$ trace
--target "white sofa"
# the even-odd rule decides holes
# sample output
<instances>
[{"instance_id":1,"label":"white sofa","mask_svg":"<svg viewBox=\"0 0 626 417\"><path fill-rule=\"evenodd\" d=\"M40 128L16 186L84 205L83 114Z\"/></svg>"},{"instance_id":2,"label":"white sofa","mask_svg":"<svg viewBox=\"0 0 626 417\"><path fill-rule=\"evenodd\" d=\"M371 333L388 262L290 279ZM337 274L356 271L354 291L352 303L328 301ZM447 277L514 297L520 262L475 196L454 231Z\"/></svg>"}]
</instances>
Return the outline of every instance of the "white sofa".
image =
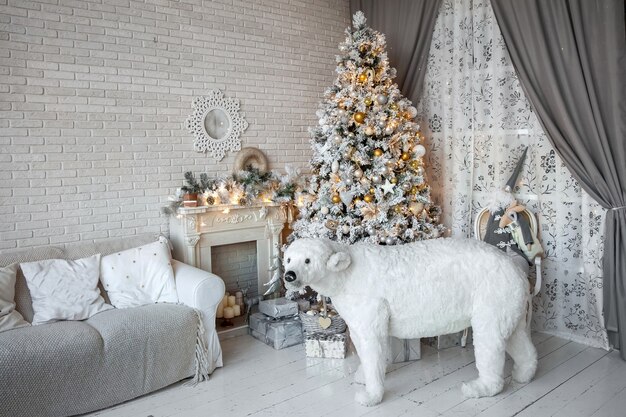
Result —
<instances>
[{"instance_id":1,"label":"white sofa","mask_svg":"<svg viewBox=\"0 0 626 417\"><path fill-rule=\"evenodd\" d=\"M65 416L85 413L114 405L148 393L189 377L201 380L222 364L222 353L215 327L215 314L225 290L223 281L215 275L180 262L172 261L180 304L154 304L125 309L113 309L102 312L82 321L62 321L49 324L31 326L0 332L0 416ZM111 239L94 243L85 243L63 246L48 246L16 251L0 252L0 266L45 259L76 259L99 253L105 255L153 242L155 235L143 235L130 238ZM29 323L34 315L29 292L22 274L18 269L16 288L16 308ZM101 291L108 303L107 294L100 285Z\"/></svg>"}]
</instances>

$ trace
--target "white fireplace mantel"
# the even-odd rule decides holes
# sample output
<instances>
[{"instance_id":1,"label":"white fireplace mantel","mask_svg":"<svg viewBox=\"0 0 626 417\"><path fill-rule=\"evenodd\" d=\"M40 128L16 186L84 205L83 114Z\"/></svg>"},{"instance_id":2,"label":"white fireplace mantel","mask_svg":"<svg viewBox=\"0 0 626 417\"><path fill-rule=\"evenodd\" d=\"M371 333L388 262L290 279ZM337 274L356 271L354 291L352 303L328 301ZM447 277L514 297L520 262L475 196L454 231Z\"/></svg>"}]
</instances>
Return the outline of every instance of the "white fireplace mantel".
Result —
<instances>
[{"instance_id":1,"label":"white fireplace mantel","mask_svg":"<svg viewBox=\"0 0 626 417\"><path fill-rule=\"evenodd\" d=\"M237 206L233 205L203 206L192 208L179 208L176 216L172 216L170 223L170 238L174 246L174 257L181 261L199 268L212 272L211 257L211 247L251 241L256 241L258 284L259 295L266 291L263 285L270 281L270 267L272 258L278 255L281 233L287 219L287 212L283 206L276 204L265 204L256 206Z\"/></svg>"}]
</instances>

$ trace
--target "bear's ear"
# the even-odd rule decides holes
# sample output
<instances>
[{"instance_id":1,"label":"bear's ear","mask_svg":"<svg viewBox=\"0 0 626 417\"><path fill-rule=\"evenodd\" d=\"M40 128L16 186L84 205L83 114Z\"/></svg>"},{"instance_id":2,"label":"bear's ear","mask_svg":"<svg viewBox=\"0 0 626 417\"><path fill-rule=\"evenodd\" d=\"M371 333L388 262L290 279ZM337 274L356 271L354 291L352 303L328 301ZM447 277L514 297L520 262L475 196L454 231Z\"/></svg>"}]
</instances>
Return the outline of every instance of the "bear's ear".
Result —
<instances>
[{"instance_id":1,"label":"bear's ear","mask_svg":"<svg viewBox=\"0 0 626 417\"><path fill-rule=\"evenodd\" d=\"M339 252L332 254L329 258L327 262L327 268L332 271L338 272L344 270L349 266L351 262L351 258L347 253L343 252Z\"/></svg>"}]
</instances>

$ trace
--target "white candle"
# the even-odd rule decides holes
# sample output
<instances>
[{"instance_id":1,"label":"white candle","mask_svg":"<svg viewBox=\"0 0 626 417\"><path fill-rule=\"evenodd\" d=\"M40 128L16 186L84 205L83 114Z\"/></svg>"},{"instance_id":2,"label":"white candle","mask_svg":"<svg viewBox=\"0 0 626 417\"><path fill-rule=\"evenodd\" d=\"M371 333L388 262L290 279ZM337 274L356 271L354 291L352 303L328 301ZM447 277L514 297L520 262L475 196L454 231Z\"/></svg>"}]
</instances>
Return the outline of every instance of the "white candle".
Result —
<instances>
[{"instance_id":1,"label":"white candle","mask_svg":"<svg viewBox=\"0 0 626 417\"><path fill-rule=\"evenodd\" d=\"M228 302L227 306L230 307L234 306L236 303L236 297L234 296L228 296Z\"/></svg>"},{"instance_id":2,"label":"white candle","mask_svg":"<svg viewBox=\"0 0 626 417\"><path fill-rule=\"evenodd\" d=\"M236 317L241 315L241 307L239 305L235 305L232 307L234 316Z\"/></svg>"},{"instance_id":3,"label":"white candle","mask_svg":"<svg viewBox=\"0 0 626 417\"><path fill-rule=\"evenodd\" d=\"M223 311L224 318L226 319L230 319L234 317L234 314L233 307L225 307Z\"/></svg>"},{"instance_id":4,"label":"white candle","mask_svg":"<svg viewBox=\"0 0 626 417\"><path fill-rule=\"evenodd\" d=\"M222 308L226 307L227 305L228 296L226 294L221 301L220 306L221 304Z\"/></svg>"},{"instance_id":5,"label":"white candle","mask_svg":"<svg viewBox=\"0 0 626 417\"><path fill-rule=\"evenodd\" d=\"M224 315L224 307L221 302L218 306L216 314L216 318L222 318Z\"/></svg>"}]
</instances>

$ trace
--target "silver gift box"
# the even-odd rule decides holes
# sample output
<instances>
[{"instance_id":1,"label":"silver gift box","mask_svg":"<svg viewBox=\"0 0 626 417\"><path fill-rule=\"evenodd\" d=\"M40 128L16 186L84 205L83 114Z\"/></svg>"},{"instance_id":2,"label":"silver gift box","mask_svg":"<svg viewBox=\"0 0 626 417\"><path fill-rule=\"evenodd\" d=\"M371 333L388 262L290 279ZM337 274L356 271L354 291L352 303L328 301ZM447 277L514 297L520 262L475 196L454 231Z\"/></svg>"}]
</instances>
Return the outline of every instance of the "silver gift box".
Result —
<instances>
[{"instance_id":1,"label":"silver gift box","mask_svg":"<svg viewBox=\"0 0 626 417\"><path fill-rule=\"evenodd\" d=\"M249 323L249 331L252 336L259 340L276 349L281 349L303 343L304 338L300 319L299 316L282 318L276 318L270 317L262 313L255 313L250 316Z\"/></svg>"},{"instance_id":2,"label":"silver gift box","mask_svg":"<svg viewBox=\"0 0 626 417\"><path fill-rule=\"evenodd\" d=\"M332 334L314 333L305 335L305 352L307 357L314 358L334 358L341 359L345 358L348 338L346 333L338 334Z\"/></svg>"},{"instance_id":3,"label":"silver gift box","mask_svg":"<svg viewBox=\"0 0 626 417\"><path fill-rule=\"evenodd\" d=\"M279 298L275 299L264 300L259 302L259 311L269 316L277 318L282 317L292 316L298 314L298 306L297 302L289 300L285 298Z\"/></svg>"},{"instance_id":4,"label":"silver gift box","mask_svg":"<svg viewBox=\"0 0 626 417\"><path fill-rule=\"evenodd\" d=\"M421 339L401 339L394 337L390 337L389 340L389 361L392 363L398 363L417 360L421 358Z\"/></svg>"},{"instance_id":5,"label":"silver gift box","mask_svg":"<svg viewBox=\"0 0 626 417\"><path fill-rule=\"evenodd\" d=\"M452 347L462 346L463 331L460 332L433 337L423 338L424 343L438 350L446 349ZM466 345L472 345L472 339L471 328L468 333L468 336L466 341Z\"/></svg>"}]
</instances>

